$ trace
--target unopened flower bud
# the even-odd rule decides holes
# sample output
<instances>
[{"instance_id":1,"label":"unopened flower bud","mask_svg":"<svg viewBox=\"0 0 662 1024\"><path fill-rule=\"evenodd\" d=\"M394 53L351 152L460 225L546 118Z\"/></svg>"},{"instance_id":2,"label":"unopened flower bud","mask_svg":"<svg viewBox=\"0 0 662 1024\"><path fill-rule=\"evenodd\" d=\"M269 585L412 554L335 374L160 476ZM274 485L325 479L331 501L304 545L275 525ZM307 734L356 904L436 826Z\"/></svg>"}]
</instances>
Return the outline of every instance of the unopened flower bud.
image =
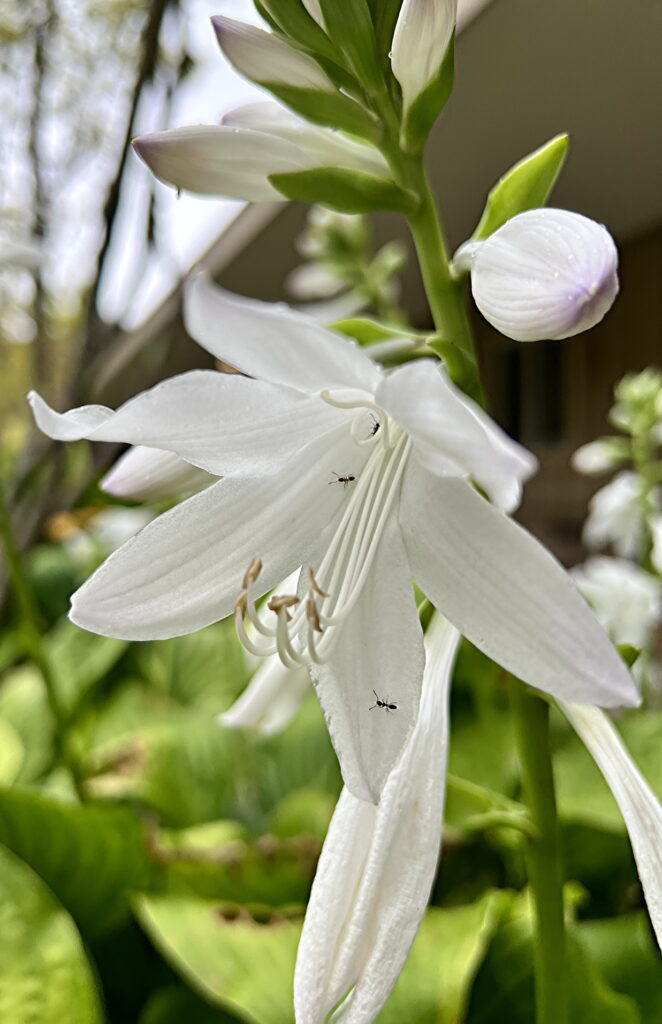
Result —
<instances>
[{"instance_id":1,"label":"unopened flower bud","mask_svg":"<svg viewBox=\"0 0 662 1024\"><path fill-rule=\"evenodd\" d=\"M556 209L534 209L513 217L483 242L469 242L456 256L455 264L461 266L467 252L470 258L471 284L476 304L485 318L504 335L518 341L567 338L591 328L603 319L618 293L617 252L613 239L603 226L579 214Z\"/></svg>"},{"instance_id":2,"label":"unopened flower bud","mask_svg":"<svg viewBox=\"0 0 662 1024\"><path fill-rule=\"evenodd\" d=\"M439 70L445 55L455 27L457 0L404 0L398 18L394 32L391 55L392 70L402 89L404 106L406 110L425 89Z\"/></svg>"},{"instance_id":3,"label":"unopened flower bud","mask_svg":"<svg viewBox=\"0 0 662 1024\"><path fill-rule=\"evenodd\" d=\"M221 48L228 59L239 72L252 81L267 85L276 84L298 88L335 91L334 85L313 59L290 46L274 34L243 22L222 16L214 16L211 21Z\"/></svg>"}]
</instances>

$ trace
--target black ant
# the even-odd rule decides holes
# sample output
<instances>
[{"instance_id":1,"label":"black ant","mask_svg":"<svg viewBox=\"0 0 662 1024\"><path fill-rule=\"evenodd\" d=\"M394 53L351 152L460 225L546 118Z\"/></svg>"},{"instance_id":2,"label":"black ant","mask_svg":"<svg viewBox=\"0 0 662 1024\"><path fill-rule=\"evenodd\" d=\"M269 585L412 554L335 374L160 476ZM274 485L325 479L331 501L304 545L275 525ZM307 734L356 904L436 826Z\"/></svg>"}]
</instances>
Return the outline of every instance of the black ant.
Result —
<instances>
[{"instance_id":1,"label":"black ant","mask_svg":"<svg viewBox=\"0 0 662 1024\"><path fill-rule=\"evenodd\" d=\"M398 710L398 704L390 702L389 698L382 700L378 695L374 689L373 691L377 702L368 709L371 710L378 708L383 709L388 712Z\"/></svg>"},{"instance_id":2,"label":"black ant","mask_svg":"<svg viewBox=\"0 0 662 1024\"><path fill-rule=\"evenodd\" d=\"M340 476L336 471L332 471L337 479L332 481L327 482L330 484L342 483L345 490L346 490L349 484L355 481L356 477L353 475Z\"/></svg>"},{"instance_id":3,"label":"black ant","mask_svg":"<svg viewBox=\"0 0 662 1024\"><path fill-rule=\"evenodd\" d=\"M380 429L381 425L379 421L373 414L370 414L372 422L369 435L369 439L373 437L377 434Z\"/></svg>"}]
</instances>

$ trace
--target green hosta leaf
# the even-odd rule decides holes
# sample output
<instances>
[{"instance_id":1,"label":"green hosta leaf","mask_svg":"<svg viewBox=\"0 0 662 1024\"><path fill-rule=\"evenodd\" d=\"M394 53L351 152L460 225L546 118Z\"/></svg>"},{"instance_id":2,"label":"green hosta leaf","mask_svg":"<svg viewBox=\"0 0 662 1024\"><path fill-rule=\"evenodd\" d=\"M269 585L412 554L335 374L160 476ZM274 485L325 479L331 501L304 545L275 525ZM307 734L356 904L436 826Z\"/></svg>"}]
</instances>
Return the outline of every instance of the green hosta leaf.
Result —
<instances>
[{"instance_id":1,"label":"green hosta leaf","mask_svg":"<svg viewBox=\"0 0 662 1024\"><path fill-rule=\"evenodd\" d=\"M312 699L305 703L295 718L284 731L263 741L256 749L256 775L263 807L272 809L291 793L305 789L318 789L336 798L340 791L342 782L336 758L322 714L316 700Z\"/></svg>"},{"instance_id":2,"label":"green hosta leaf","mask_svg":"<svg viewBox=\"0 0 662 1024\"><path fill-rule=\"evenodd\" d=\"M344 0L341 4L336 0L319 0L327 32L338 48L345 56L360 83L369 89L380 86L382 79L375 35L370 10L367 0Z\"/></svg>"},{"instance_id":3,"label":"green hosta leaf","mask_svg":"<svg viewBox=\"0 0 662 1024\"><path fill-rule=\"evenodd\" d=\"M0 718L0 785L9 785L14 782L21 768L25 754L23 741L17 731L7 720Z\"/></svg>"},{"instance_id":4,"label":"green hosta leaf","mask_svg":"<svg viewBox=\"0 0 662 1024\"><path fill-rule=\"evenodd\" d=\"M19 667L4 677L0 686L0 714L15 730L23 744L24 756L14 781L25 783L34 782L46 773L52 765L54 753L54 726L51 712L47 701L43 682L38 672L32 665L27 664Z\"/></svg>"},{"instance_id":5,"label":"green hosta leaf","mask_svg":"<svg viewBox=\"0 0 662 1024\"><path fill-rule=\"evenodd\" d=\"M62 619L45 638L46 653L49 659L62 705L69 712L73 712L94 685L102 679L117 662L128 647L127 641L97 635L81 629L66 619Z\"/></svg>"},{"instance_id":6,"label":"green hosta leaf","mask_svg":"<svg viewBox=\"0 0 662 1024\"><path fill-rule=\"evenodd\" d=\"M140 1017L138 1024L180 1024L184 1021L188 1024L234 1024L238 1019L234 1016L229 1016L221 1010L215 1008L183 986L174 985L158 991L150 1000Z\"/></svg>"},{"instance_id":7,"label":"green hosta leaf","mask_svg":"<svg viewBox=\"0 0 662 1024\"><path fill-rule=\"evenodd\" d=\"M185 827L231 815L235 802L235 781L241 762L244 739L239 732L221 729L209 716L183 710L162 723L120 737L94 753L98 773L90 782L90 787L96 795L130 798L146 803L168 827Z\"/></svg>"},{"instance_id":8,"label":"green hosta leaf","mask_svg":"<svg viewBox=\"0 0 662 1024\"><path fill-rule=\"evenodd\" d=\"M533 966L531 938L532 930L530 902L525 895L513 903L510 918L500 925L475 981L466 1018L466 1024L514 1024L530 1024L535 1016ZM571 930L567 935L566 979L569 999L569 1021L584 1024L644 1024L634 1001L612 990Z\"/></svg>"},{"instance_id":9,"label":"green hosta leaf","mask_svg":"<svg viewBox=\"0 0 662 1024\"><path fill-rule=\"evenodd\" d=\"M379 1024L401 1024L407 1020L419 1024L458 1024L465 1020L465 1010L473 979L502 916L512 897L509 892L493 890L472 904L446 909L433 908L427 912L401 977L384 1009L376 1019Z\"/></svg>"},{"instance_id":10,"label":"green hosta leaf","mask_svg":"<svg viewBox=\"0 0 662 1024\"><path fill-rule=\"evenodd\" d=\"M92 969L87 959L81 939L71 919L44 884L28 867L10 853L0 847L0 1019L5 1024L62 1024L101 1024L103 1018Z\"/></svg>"},{"instance_id":11,"label":"green hosta leaf","mask_svg":"<svg viewBox=\"0 0 662 1024\"><path fill-rule=\"evenodd\" d=\"M137 653L139 670L149 685L181 706L194 706L205 711L211 716L227 709L248 682L250 675L244 652L237 638L233 622L228 620L195 633L165 641L154 642L140 646Z\"/></svg>"},{"instance_id":12,"label":"green hosta leaf","mask_svg":"<svg viewBox=\"0 0 662 1024\"><path fill-rule=\"evenodd\" d=\"M512 217L527 210L544 206L554 186L566 158L569 141L568 135L564 134L556 137L521 160L502 176L489 194L484 212L473 236L476 240L485 239Z\"/></svg>"},{"instance_id":13,"label":"green hosta leaf","mask_svg":"<svg viewBox=\"0 0 662 1024\"><path fill-rule=\"evenodd\" d=\"M344 131L371 142L377 138L378 128L376 121L361 105L343 93L287 86L281 83L261 83L287 106L312 123Z\"/></svg>"},{"instance_id":14,"label":"green hosta leaf","mask_svg":"<svg viewBox=\"0 0 662 1024\"><path fill-rule=\"evenodd\" d=\"M411 105L404 115L401 131L401 144L406 151L416 153L421 151L438 116L451 95L454 79L454 36L453 36L438 72Z\"/></svg>"},{"instance_id":15,"label":"green hosta leaf","mask_svg":"<svg viewBox=\"0 0 662 1024\"><path fill-rule=\"evenodd\" d=\"M583 744L572 734L566 744L556 753L554 761L558 803L560 816L565 820L587 824L614 832L625 832L625 826L618 806L599 770ZM662 798L662 759L660 755L660 736L662 732L662 712L635 711L618 720L617 727L631 755L655 792Z\"/></svg>"},{"instance_id":16,"label":"green hosta leaf","mask_svg":"<svg viewBox=\"0 0 662 1024\"><path fill-rule=\"evenodd\" d=\"M392 182L365 172L336 167L318 167L310 170L269 175L269 181L287 198L325 206L342 212L357 213L391 209L406 212L415 206L415 197Z\"/></svg>"},{"instance_id":17,"label":"green hosta leaf","mask_svg":"<svg viewBox=\"0 0 662 1024\"><path fill-rule=\"evenodd\" d=\"M163 832L154 838L153 847L156 856L166 869L167 888L170 893L245 904L258 904L275 907L293 903L302 904L307 898L321 847L321 839L299 835L282 839L270 834L255 838L235 822L215 822L185 830Z\"/></svg>"},{"instance_id":18,"label":"green hosta leaf","mask_svg":"<svg viewBox=\"0 0 662 1024\"><path fill-rule=\"evenodd\" d=\"M169 963L189 984L211 1002L236 1013L242 1020L256 1024L293 1024L292 983L295 958L301 929L300 923L276 915L267 923L259 924L237 907L237 917L228 919L231 908L211 901L163 896L141 896L136 899L136 913L144 929Z\"/></svg>"},{"instance_id":19,"label":"green hosta leaf","mask_svg":"<svg viewBox=\"0 0 662 1024\"><path fill-rule=\"evenodd\" d=\"M83 806L65 803L37 792L15 788L0 790L0 842L19 856L44 879L86 935L96 935L115 925L128 911L128 890L148 887L152 873L143 827L133 813L127 809L91 805Z\"/></svg>"},{"instance_id":20,"label":"green hosta leaf","mask_svg":"<svg viewBox=\"0 0 662 1024\"><path fill-rule=\"evenodd\" d=\"M653 942L651 929L645 911L613 918L580 922L576 927L579 942L588 952L608 983L613 989L634 999L640 1010L642 1024L662 1024L662 962Z\"/></svg>"},{"instance_id":21,"label":"green hosta leaf","mask_svg":"<svg viewBox=\"0 0 662 1024\"><path fill-rule=\"evenodd\" d=\"M269 818L268 832L280 838L316 837L320 840L324 840L335 806L336 796L318 789L308 788L294 791L278 803Z\"/></svg>"}]
</instances>

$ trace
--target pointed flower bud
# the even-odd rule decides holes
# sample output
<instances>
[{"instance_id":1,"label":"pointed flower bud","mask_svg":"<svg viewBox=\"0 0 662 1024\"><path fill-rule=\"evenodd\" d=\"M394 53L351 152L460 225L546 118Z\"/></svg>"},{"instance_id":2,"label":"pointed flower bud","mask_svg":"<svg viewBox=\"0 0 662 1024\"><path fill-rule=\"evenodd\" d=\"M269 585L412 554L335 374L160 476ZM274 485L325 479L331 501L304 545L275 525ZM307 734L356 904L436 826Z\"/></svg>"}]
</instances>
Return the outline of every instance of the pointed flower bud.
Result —
<instances>
[{"instance_id":1,"label":"pointed flower bud","mask_svg":"<svg viewBox=\"0 0 662 1024\"><path fill-rule=\"evenodd\" d=\"M312 58L291 47L275 35L251 25L222 16L214 16L212 23L223 53L238 71L250 80L264 85L277 84L291 87L335 92L335 86Z\"/></svg>"},{"instance_id":2,"label":"pointed flower bud","mask_svg":"<svg viewBox=\"0 0 662 1024\"><path fill-rule=\"evenodd\" d=\"M457 0L404 0L395 28L391 54L391 64L394 75L401 85L405 110L416 100L437 73L443 60L455 27Z\"/></svg>"},{"instance_id":3,"label":"pointed flower bud","mask_svg":"<svg viewBox=\"0 0 662 1024\"><path fill-rule=\"evenodd\" d=\"M603 226L579 214L557 209L534 209L513 217L484 241L465 243L454 257L454 270L470 267L472 292L477 306L485 318L504 335L518 341L567 338L589 329L601 321L613 303L619 288L617 272L618 255L613 239Z\"/></svg>"},{"instance_id":4,"label":"pointed flower bud","mask_svg":"<svg viewBox=\"0 0 662 1024\"><path fill-rule=\"evenodd\" d=\"M134 149L159 179L188 191L205 195L221 195L248 201L265 201L282 200L282 195L267 181L270 174L305 170L314 163L301 149L285 139L261 132L245 130L227 125L196 125L143 135L133 141Z\"/></svg>"},{"instance_id":5,"label":"pointed flower bud","mask_svg":"<svg viewBox=\"0 0 662 1024\"><path fill-rule=\"evenodd\" d=\"M628 459L630 455L630 449L629 442L622 438L614 437L607 437L597 439L581 446L572 456L571 463L574 470L585 475L597 475L607 472Z\"/></svg>"},{"instance_id":6,"label":"pointed flower bud","mask_svg":"<svg viewBox=\"0 0 662 1024\"><path fill-rule=\"evenodd\" d=\"M169 452L138 445L128 449L103 478L100 485L102 490L118 498L142 502L155 502L179 500L194 494L215 482L217 478Z\"/></svg>"}]
</instances>

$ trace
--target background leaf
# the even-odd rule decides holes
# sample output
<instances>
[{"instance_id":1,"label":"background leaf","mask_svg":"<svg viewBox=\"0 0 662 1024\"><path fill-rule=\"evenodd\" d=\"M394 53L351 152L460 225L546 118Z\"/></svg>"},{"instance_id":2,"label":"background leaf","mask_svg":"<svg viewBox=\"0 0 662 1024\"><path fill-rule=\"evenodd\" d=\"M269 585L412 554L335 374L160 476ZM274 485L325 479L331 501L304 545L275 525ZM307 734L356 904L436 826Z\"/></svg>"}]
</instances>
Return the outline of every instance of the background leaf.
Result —
<instances>
[{"instance_id":1,"label":"background leaf","mask_svg":"<svg viewBox=\"0 0 662 1024\"><path fill-rule=\"evenodd\" d=\"M62 1024L101 1024L103 1018L92 969L85 953L81 939L71 919L38 877L16 857L0 847L0 1019L5 1024Z\"/></svg>"},{"instance_id":2,"label":"background leaf","mask_svg":"<svg viewBox=\"0 0 662 1024\"><path fill-rule=\"evenodd\" d=\"M211 901L162 896L141 896L136 899L136 911L141 924L169 962L193 987L214 1004L235 1012L240 1020L260 1024L293 1024L292 985L295 957L301 929L300 922L274 916L269 923L259 924L244 913L234 919L226 919L227 908Z\"/></svg>"}]
</instances>

